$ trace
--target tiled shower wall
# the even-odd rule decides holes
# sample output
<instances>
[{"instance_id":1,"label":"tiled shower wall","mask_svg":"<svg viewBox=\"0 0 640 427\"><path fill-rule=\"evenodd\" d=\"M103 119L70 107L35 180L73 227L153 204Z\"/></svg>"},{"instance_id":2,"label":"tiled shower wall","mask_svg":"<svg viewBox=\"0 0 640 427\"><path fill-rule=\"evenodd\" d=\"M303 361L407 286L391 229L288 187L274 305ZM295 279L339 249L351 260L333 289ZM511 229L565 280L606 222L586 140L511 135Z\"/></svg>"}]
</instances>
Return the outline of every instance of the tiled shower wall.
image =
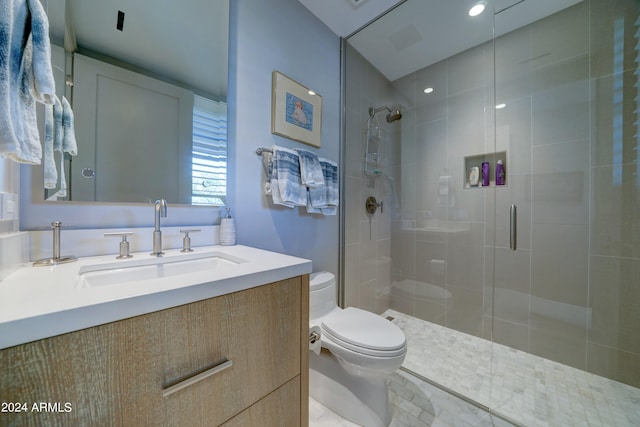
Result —
<instances>
[{"instance_id":1,"label":"tiled shower wall","mask_svg":"<svg viewBox=\"0 0 640 427\"><path fill-rule=\"evenodd\" d=\"M640 383L640 198L640 154L638 124L638 19L640 7L635 0L585 0L577 5L497 39L495 45L489 43L454 56L392 83L393 89L350 50L347 56L347 134L354 136L354 121L366 122L366 104L396 97L405 109L400 125L401 149L391 173L397 188L397 205L374 218L373 239L368 239L368 220L361 206L370 187L347 153L347 212L346 283L347 305L357 305L380 312L387 302L398 311L639 387ZM495 151L507 151L507 186L468 189L464 158ZM518 250L509 250L509 205L518 205ZM391 258L387 283L384 268L368 269L366 262L387 256ZM422 91L427 85L436 88L429 96ZM505 109L494 110L496 103L506 103ZM358 92L349 85L360 84Z\"/></svg>"},{"instance_id":2,"label":"tiled shower wall","mask_svg":"<svg viewBox=\"0 0 640 427\"><path fill-rule=\"evenodd\" d=\"M364 175L366 131L369 107L390 106L398 102L393 96L393 89L389 81L351 47L347 45L346 84L346 107L345 214L344 228L345 234L345 305L360 307L380 314L389 308L390 300L391 258L391 219L398 206L398 184L395 179L400 148L400 122L386 124L387 110L380 111L375 117L385 133L381 155L383 167L381 175ZM365 202L368 196L373 196L384 205L373 215L368 215L365 209Z\"/></svg>"}]
</instances>

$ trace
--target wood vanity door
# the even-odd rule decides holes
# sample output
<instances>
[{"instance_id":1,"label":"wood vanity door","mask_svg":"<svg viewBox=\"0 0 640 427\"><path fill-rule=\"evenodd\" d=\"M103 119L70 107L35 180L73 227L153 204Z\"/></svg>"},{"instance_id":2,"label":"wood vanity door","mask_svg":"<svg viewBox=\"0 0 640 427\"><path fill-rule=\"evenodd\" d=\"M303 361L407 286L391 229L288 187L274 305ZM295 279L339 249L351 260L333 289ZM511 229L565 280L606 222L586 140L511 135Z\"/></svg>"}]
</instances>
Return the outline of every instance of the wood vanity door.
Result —
<instances>
[{"instance_id":1,"label":"wood vanity door","mask_svg":"<svg viewBox=\"0 0 640 427\"><path fill-rule=\"evenodd\" d=\"M30 410L23 412L0 413L0 425L161 425L163 421L162 398L158 393L161 367L151 355L156 354L161 350L160 329L156 324L159 316L154 313L33 342L0 351L0 397L7 402L25 402ZM44 410L32 410L38 408L40 404L46 405Z\"/></svg>"}]
</instances>

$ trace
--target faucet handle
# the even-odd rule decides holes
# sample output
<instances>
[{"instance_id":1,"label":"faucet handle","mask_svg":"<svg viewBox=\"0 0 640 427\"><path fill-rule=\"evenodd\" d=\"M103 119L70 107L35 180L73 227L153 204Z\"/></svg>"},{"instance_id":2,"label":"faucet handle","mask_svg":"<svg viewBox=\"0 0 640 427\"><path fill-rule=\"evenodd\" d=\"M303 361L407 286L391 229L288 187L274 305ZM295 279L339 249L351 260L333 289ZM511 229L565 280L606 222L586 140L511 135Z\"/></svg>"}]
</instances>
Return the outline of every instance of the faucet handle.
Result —
<instances>
[{"instance_id":1,"label":"faucet handle","mask_svg":"<svg viewBox=\"0 0 640 427\"><path fill-rule=\"evenodd\" d=\"M109 232L104 234L105 237L111 237L115 236L118 237L122 237L122 241L120 243L119 252L119 256L116 256L116 259L124 259L134 257L130 253L130 245L127 240L127 236L130 236L134 234L133 232Z\"/></svg>"},{"instance_id":2,"label":"faucet handle","mask_svg":"<svg viewBox=\"0 0 640 427\"><path fill-rule=\"evenodd\" d=\"M180 233L184 233L183 244L183 248L180 252L192 252L191 245L191 239L188 233L199 232L201 231L201 229L182 229L181 228Z\"/></svg>"}]
</instances>

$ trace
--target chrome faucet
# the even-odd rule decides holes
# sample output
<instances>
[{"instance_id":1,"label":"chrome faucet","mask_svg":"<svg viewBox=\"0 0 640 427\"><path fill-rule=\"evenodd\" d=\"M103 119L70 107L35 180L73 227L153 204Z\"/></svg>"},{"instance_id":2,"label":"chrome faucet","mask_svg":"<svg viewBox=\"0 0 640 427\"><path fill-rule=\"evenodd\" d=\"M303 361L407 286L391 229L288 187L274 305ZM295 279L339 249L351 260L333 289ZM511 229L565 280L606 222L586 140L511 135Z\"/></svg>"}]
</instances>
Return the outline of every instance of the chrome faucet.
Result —
<instances>
[{"instance_id":1,"label":"chrome faucet","mask_svg":"<svg viewBox=\"0 0 640 427\"><path fill-rule=\"evenodd\" d=\"M154 211L155 215L155 220L153 236L153 251L150 255L159 257L163 255L162 248L162 233L160 229L160 217L167 217L167 205L165 199L160 199L155 201Z\"/></svg>"}]
</instances>

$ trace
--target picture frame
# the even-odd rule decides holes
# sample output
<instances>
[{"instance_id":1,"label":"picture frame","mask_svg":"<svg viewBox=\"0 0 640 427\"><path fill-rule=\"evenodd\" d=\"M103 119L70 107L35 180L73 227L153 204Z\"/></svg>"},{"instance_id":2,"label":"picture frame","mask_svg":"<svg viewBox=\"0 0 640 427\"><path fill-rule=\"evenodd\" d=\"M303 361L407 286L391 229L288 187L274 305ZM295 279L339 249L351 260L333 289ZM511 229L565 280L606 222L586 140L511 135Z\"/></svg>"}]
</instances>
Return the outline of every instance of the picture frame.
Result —
<instances>
[{"instance_id":1,"label":"picture frame","mask_svg":"<svg viewBox=\"0 0 640 427\"><path fill-rule=\"evenodd\" d=\"M322 96L274 69L272 76L272 96L271 133L319 148L321 146Z\"/></svg>"}]
</instances>

